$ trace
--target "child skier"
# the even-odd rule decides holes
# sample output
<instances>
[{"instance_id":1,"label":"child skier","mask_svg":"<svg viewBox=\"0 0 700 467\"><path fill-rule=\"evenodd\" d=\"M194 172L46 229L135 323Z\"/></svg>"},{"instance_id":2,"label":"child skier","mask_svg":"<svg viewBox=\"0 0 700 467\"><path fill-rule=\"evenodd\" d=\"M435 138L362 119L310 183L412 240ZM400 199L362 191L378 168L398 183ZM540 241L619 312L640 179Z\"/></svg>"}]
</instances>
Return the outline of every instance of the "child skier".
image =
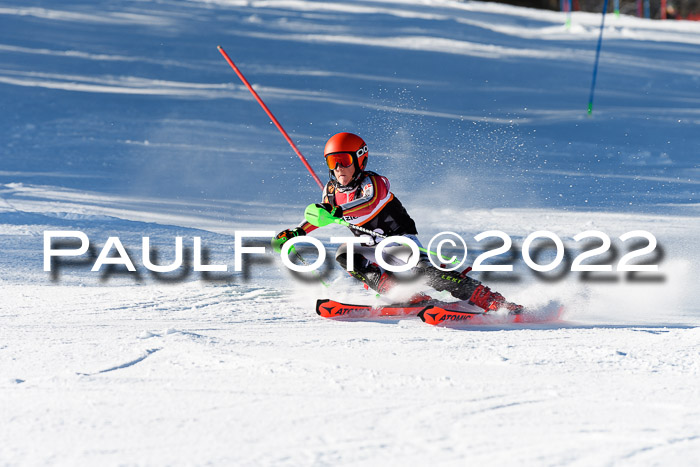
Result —
<instances>
[{"instance_id":1,"label":"child skier","mask_svg":"<svg viewBox=\"0 0 700 467\"><path fill-rule=\"evenodd\" d=\"M390 190L388 178L366 170L368 159L368 148L363 139L355 134L344 132L332 136L325 145L324 155L329 171L330 180L323 189L322 203L317 205L336 217L343 218L350 223L386 236L406 236L419 246L416 225L399 200ZM522 307L505 301L504 297L486 287L476 280L454 271L442 271L432 266L426 257L422 256L414 271L427 278L427 284L438 291L447 290L456 298L469 301L485 310L495 310L503 306L515 313L522 311ZM396 283L393 273L384 270L376 264L373 240L368 236L368 244L354 246L352 275L379 293L386 294ZM290 238L310 233L318 227L304 221L298 227L280 232L276 237L276 243L279 247ZM335 260L344 268L348 268L347 243L338 248ZM384 259L389 263L398 265L405 264L402 260L386 253ZM350 226L350 230L356 236L366 235Z\"/></svg>"}]
</instances>

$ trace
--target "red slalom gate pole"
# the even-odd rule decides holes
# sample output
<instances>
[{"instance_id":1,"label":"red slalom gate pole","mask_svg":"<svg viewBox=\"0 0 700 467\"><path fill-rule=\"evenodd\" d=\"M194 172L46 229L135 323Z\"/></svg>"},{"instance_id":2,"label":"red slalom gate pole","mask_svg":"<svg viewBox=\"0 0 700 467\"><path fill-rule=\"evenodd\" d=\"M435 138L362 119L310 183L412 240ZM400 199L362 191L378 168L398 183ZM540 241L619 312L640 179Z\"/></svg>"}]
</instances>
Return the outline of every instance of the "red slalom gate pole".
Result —
<instances>
[{"instance_id":1,"label":"red slalom gate pole","mask_svg":"<svg viewBox=\"0 0 700 467\"><path fill-rule=\"evenodd\" d=\"M272 121L295 152L321 189L325 186L313 170L306 159L299 150L289 136L282 126L247 80L222 47L219 45L217 48L238 76Z\"/></svg>"}]
</instances>

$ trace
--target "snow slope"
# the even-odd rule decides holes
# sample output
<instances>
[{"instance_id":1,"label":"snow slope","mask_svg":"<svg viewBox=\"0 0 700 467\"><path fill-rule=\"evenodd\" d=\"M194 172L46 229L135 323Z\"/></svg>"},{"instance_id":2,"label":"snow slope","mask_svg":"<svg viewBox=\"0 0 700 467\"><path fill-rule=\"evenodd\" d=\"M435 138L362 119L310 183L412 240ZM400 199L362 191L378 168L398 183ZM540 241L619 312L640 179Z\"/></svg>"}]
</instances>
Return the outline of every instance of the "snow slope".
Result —
<instances>
[{"instance_id":1,"label":"snow slope","mask_svg":"<svg viewBox=\"0 0 700 467\"><path fill-rule=\"evenodd\" d=\"M600 15L576 12L569 30L562 14L489 3L436 0L331 1L253 0L76 1L65 3L26 0L0 4L0 376L0 464L366 464L693 465L700 456L700 309L697 304L700 116L700 24L607 17L593 116L585 114ZM369 302L374 299L327 260L328 290L314 278L296 279L274 255L259 256L243 272L234 272L234 233L246 230L280 230L297 224L307 203L318 200L318 187L215 49L220 43L259 91L323 180L322 144L336 131L361 133L370 147L370 168L391 178L392 189L416 220L423 241L444 229L460 233L469 242L471 261L483 248L472 237L493 228L509 233L518 247L534 230L550 230L560 236L574 257L582 246L572 238L583 231L597 229L612 237L617 256L604 258L614 265L630 246L617 238L628 231L647 230L657 237L659 273L582 275L560 270L540 277L515 258L515 273L480 277L509 298L534 307L553 298L566 304L565 323L459 329L432 328L415 319L358 322L322 320L312 312L317 297ZM81 230L90 238L90 254L51 273L43 271L43 235L45 230ZM172 273L153 274L143 266L141 240L148 235L161 263L173 261L175 236L184 238L185 266ZM115 267L89 271L109 236L121 238L138 272ZM206 274L192 271L194 237L201 237L208 263L227 265L229 271ZM339 226L314 233L330 248L329 237L345 232Z\"/></svg>"}]
</instances>

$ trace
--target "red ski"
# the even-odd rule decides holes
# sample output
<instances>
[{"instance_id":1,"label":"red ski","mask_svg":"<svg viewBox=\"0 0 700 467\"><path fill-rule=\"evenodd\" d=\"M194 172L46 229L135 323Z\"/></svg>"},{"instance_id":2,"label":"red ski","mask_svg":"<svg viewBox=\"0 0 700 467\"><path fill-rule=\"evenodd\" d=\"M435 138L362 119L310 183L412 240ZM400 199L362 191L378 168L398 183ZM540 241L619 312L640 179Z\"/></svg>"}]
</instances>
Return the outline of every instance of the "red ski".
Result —
<instances>
[{"instance_id":1,"label":"red ski","mask_svg":"<svg viewBox=\"0 0 700 467\"><path fill-rule=\"evenodd\" d=\"M502 314L496 313L476 312L472 310L466 310L450 309L450 307L432 306L418 313L419 318L425 323L433 325L455 326L466 325L492 325L515 324L530 324L554 322L559 321L563 312L563 306L558 303L552 302L539 310L532 310L526 309L522 312L517 314Z\"/></svg>"},{"instance_id":2,"label":"red ski","mask_svg":"<svg viewBox=\"0 0 700 467\"><path fill-rule=\"evenodd\" d=\"M455 312L471 314L485 314L484 310L467 302L446 302L432 299L426 296L415 301L400 304L374 305L347 304L325 299L321 299L317 300L316 311L320 316L327 318L362 318L375 317L420 316L422 312L432 308L442 309L444 311L451 310Z\"/></svg>"},{"instance_id":3,"label":"red ski","mask_svg":"<svg viewBox=\"0 0 700 467\"><path fill-rule=\"evenodd\" d=\"M525 310L518 314L504 314L493 312L488 312L467 302L443 302L435 300L427 300L417 303L396 304L388 305L369 305L347 304L325 299L318 299L316 306L316 313L325 318L348 318L353 319L387 317L402 317L417 316L426 324L444 326L483 325L493 325L555 322L559 320L563 311L563 306L553 302L538 310Z\"/></svg>"},{"instance_id":4,"label":"red ski","mask_svg":"<svg viewBox=\"0 0 700 467\"><path fill-rule=\"evenodd\" d=\"M380 306L349 304L345 304L331 300L318 299L316 306L316 312L321 316L327 318L365 318L387 316L399 317L402 316L416 316L423 310L429 307L429 305L423 304L399 304Z\"/></svg>"}]
</instances>

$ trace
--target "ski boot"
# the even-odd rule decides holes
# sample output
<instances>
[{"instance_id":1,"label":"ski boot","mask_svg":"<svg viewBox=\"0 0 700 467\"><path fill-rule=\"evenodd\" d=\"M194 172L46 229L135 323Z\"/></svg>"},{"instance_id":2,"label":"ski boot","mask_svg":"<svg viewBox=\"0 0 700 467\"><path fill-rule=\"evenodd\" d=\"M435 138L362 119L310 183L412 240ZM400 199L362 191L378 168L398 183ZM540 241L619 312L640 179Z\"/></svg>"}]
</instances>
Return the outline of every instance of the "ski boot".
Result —
<instances>
[{"instance_id":1,"label":"ski boot","mask_svg":"<svg viewBox=\"0 0 700 467\"><path fill-rule=\"evenodd\" d=\"M475 305L487 311L495 311L503 307L507 309L510 314L519 314L523 312L524 307L507 301L505 299L501 294L492 291L487 287L482 284L478 285L468 300Z\"/></svg>"}]
</instances>

